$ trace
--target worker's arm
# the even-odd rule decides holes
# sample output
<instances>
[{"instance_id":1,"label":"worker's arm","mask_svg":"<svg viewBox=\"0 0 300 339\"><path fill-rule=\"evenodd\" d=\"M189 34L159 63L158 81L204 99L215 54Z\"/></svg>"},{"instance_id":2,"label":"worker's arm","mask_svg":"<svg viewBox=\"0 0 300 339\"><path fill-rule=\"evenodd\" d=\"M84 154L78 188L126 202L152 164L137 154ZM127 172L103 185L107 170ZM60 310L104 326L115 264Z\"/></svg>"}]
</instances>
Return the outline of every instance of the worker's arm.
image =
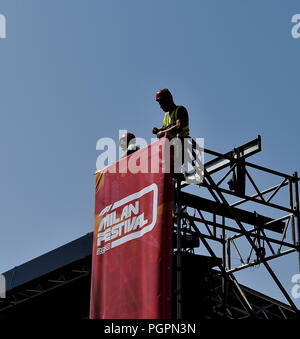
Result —
<instances>
[{"instance_id":1,"label":"worker's arm","mask_svg":"<svg viewBox=\"0 0 300 339\"><path fill-rule=\"evenodd\" d=\"M152 133L157 135L160 131L164 131L166 128L163 127L159 129L160 128L155 127L152 129Z\"/></svg>"},{"instance_id":2,"label":"worker's arm","mask_svg":"<svg viewBox=\"0 0 300 339\"><path fill-rule=\"evenodd\" d=\"M157 133L157 136L158 138L165 137L169 134L170 135L175 135L178 130L180 129L181 123L180 119L178 119L174 125L168 128L163 130L159 130Z\"/></svg>"}]
</instances>

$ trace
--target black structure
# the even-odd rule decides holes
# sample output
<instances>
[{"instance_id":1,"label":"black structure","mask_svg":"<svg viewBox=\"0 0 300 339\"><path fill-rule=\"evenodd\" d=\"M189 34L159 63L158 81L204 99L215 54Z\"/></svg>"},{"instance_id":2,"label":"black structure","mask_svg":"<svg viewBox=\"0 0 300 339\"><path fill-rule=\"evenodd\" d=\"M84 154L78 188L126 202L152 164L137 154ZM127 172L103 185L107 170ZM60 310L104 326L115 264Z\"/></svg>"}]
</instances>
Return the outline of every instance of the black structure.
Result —
<instances>
[{"instance_id":1,"label":"black structure","mask_svg":"<svg viewBox=\"0 0 300 339\"><path fill-rule=\"evenodd\" d=\"M261 151L261 138L259 137L225 154L221 154L207 149L202 150L198 156L197 163L199 168L203 169L203 182L199 184L198 194L193 194L183 191L193 186L195 191L195 185L188 185L183 175L179 175L174 179L175 192L174 221L176 225L177 239L176 255L177 273L177 319L184 318L183 304L184 296L183 274L184 270L181 258L185 253L194 253L193 246L185 247L181 244L186 235L198 238L203 247L213 259L223 258L217 263L218 275L222 282L222 286L218 300L222 299L223 318L234 318L232 295L234 294L245 314L245 317L260 318L264 312L253 304L243 288L236 279L233 273L254 266L263 265L286 299L289 304L289 310L296 316L300 315L297 307L279 279L269 265L269 261L294 252L298 253L300 268L300 262L299 183L297 172L292 175L282 173L247 162L246 158ZM278 181L274 186L260 190L254 179L262 179L263 174L273 177ZM241 262L233 268L232 258L235 254ZM210 158L204 165L201 156L205 153ZM268 217L256 211L260 210L270 215ZM228 188L224 182L231 175L233 177L227 182ZM275 215L279 215L276 219L269 217ZM244 209L236 207L243 204ZM266 182L273 181L267 177ZM252 173L252 170L260 173Z\"/></svg>"}]
</instances>

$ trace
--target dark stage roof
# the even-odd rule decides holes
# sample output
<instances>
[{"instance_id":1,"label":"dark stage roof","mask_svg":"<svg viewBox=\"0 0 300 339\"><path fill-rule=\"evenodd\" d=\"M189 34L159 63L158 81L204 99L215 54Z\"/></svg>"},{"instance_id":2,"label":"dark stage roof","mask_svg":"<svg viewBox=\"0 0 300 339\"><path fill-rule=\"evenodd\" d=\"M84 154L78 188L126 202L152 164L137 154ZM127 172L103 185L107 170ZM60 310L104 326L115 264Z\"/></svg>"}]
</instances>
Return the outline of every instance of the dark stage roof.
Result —
<instances>
[{"instance_id":1,"label":"dark stage roof","mask_svg":"<svg viewBox=\"0 0 300 339\"><path fill-rule=\"evenodd\" d=\"M49 252L14 268L4 273L6 280L6 287L7 291L11 290L17 287L51 272L52 272L70 264L85 258L91 255L93 233L88 233L88 234L68 243Z\"/></svg>"},{"instance_id":2,"label":"dark stage roof","mask_svg":"<svg viewBox=\"0 0 300 339\"><path fill-rule=\"evenodd\" d=\"M7 281L7 295L5 299L0 299L0 318L5 319L28 318L35 319L39 318L72 319L88 318L89 312L90 284L91 274L92 232L88 234L4 273ZM183 303L185 319L222 318L224 314L222 308L222 294L221 290L222 282L220 272L212 269L216 264L213 258L196 255L185 257L183 264L183 279L186 299ZM298 316L289 306L240 284L240 286L259 317L271 319L278 318L294 318ZM228 312L229 318L240 319L250 317L245 311L234 291L229 291L228 299L230 304ZM195 269L204 275L195 275Z\"/></svg>"}]
</instances>

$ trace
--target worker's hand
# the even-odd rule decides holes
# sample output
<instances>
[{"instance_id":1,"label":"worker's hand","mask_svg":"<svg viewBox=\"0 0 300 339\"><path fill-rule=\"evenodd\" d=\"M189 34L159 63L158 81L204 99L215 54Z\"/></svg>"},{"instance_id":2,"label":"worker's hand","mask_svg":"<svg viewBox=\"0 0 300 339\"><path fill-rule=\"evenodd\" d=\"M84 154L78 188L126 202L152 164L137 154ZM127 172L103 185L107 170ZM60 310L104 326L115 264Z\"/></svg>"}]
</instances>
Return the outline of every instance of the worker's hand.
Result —
<instances>
[{"instance_id":1,"label":"worker's hand","mask_svg":"<svg viewBox=\"0 0 300 339\"><path fill-rule=\"evenodd\" d=\"M152 129L152 132L153 134L157 134L159 131L159 129L155 127Z\"/></svg>"},{"instance_id":2,"label":"worker's hand","mask_svg":"<svg viewBox=\"0 0 300 339\"><path fill-rule=\"evenodd\" d=\"M160 138L164 137L166 133L164 132L166 131L160 131L157 133L157 137Z\"/></svg>"}]
</instances>

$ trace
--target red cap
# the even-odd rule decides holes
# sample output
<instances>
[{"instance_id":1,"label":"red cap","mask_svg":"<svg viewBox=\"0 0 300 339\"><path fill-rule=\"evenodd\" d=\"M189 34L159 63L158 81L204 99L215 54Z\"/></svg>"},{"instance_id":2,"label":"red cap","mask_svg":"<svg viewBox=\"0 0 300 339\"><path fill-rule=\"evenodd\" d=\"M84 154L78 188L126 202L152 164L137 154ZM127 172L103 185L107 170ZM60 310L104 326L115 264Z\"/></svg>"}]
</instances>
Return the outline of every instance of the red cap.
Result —
<instances>
[{"instance_id":1,"label":"red cap","mask_svg":"<svg viewBox=\"0 0 300 339\"><path fill-rule=\"evenodd\" d=\"M171 92L166 88L161 90L156 93L156 101L159 101L163 99L173 99Z\"/></svg>"}]
</instances>

